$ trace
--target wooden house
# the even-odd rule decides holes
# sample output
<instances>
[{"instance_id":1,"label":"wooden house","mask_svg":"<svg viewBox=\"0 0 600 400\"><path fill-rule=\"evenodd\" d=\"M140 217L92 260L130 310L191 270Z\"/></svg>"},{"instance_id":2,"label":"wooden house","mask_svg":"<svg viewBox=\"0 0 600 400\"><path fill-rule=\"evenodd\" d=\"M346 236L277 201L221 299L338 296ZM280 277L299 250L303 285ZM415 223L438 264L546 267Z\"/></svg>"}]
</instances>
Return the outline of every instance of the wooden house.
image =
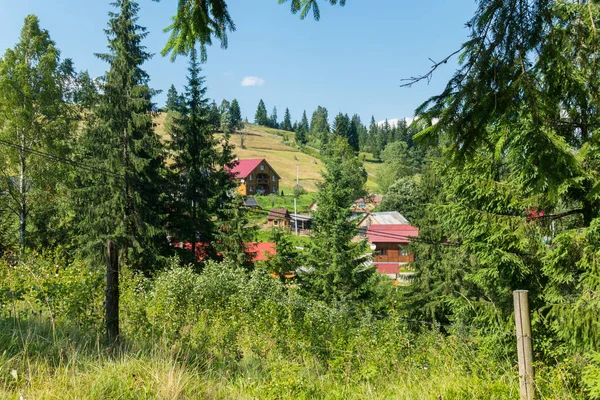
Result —
<instances>
[{"instance_id":1,"label":"wooden house","mask_svg":"<svg viewBox=\"0 0 600 400\"><path fill-rule=\"evenodd\" d=\"M243 196L250 196L258 194L266 195L279 193L279 182L281 178L277 173L265 159L244 159L238 160L236 165L229 171L238 184L237 191Z\"/></svg>"},{"instance_id":2,"label":"wooden house","mask_svg":"<svg viewBox=\"0 0 600 400\"><path fill-rule=\"evenodd\" d=\"M373 262L378 272L389 276L398 280L402 268L407 264L414 261L414 254L411 254L408 249L408 244L418 236L418 228L412 226L408 224L381 224L370 226L367 231L367 237L373 252Z\"/></svg>"},{"instance_id":3,"label":"wooden house","mask_svg":"<svg viewBox=\"0 0 600 400\"><path fill-rule=\"evenodd\" d=\"M286 208L274 208L276 209L271 209L267 217L268 225L278 227L289 228L290 226L291 216Z\"/></svg>"},{"instance_id":4,"label":"wooden house","mask_svg":"<svg viewBox=\"0 0 600 400\"><path fill-rule=\"evenodd\" d=\"M409 224L409 221L397 211L391 211L387 212L381 212L367 213L358 217L359 238L364 238L370 226L375 225L405 225Z\"/></svg>"},{"instance_id":5,"label":"wooden house","mask_svg":"<svg viewBox=\"0 0 600 400\"><path fill-rule=\"evenodd\" d=\"M361 214L370 212L381 203L383 197L380 195L368 195L364 197L354 201L351 207L352 212L357 214Z\"/></svg>"}]
</instances>

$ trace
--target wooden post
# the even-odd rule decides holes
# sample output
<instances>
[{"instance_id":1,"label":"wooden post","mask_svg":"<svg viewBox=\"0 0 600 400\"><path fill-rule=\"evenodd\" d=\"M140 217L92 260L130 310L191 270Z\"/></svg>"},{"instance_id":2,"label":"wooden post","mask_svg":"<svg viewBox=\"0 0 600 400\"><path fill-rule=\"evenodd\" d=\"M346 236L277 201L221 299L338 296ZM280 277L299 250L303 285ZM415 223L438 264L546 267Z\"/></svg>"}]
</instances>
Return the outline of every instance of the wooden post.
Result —
<instances>
[{"instance_id":1,"label":"wooden post","mask_svg":"<svg viewBox=\"0 0 600 400\"><path fill-rule=\"evenodd\" d=\"M533 363L533 355L530 316L528 300L528 290L517 290L513 292L517 340L520 386L520 394L521 400L535 400L535 395Z\"/></svg>"},{"instance_id":2,"label":"wooden post","mask_svg":"<svg viewBox=\"0 0 600 400\"><path fill-rule=\"evenodd\" d=\"M106 286L106 299L105 303L106 319L106 331L108 343L111 344L117 340L119 335L119 276L118 253L117 246L109 239L106 244L107 252Z\"/></svg>"}]
</instances>

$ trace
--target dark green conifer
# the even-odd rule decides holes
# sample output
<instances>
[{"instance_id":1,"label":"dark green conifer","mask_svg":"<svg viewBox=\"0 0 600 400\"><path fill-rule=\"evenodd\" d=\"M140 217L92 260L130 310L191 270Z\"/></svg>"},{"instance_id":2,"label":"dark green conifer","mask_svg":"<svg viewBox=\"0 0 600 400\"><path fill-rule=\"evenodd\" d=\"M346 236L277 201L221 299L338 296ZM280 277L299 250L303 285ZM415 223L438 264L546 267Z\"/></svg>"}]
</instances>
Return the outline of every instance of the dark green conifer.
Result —
<instances>
[{"instance_id":1,"label":"dark green conifer","mask_svg":"<svg viewBox=\"0 0 600 400\"><path fill-rule=\"evenodd\" d=\"M265 104L262 99L259 102L255 116L255 124L263 126L268 126L269 124L269 120Z\"/></svg>"}]
</instances>

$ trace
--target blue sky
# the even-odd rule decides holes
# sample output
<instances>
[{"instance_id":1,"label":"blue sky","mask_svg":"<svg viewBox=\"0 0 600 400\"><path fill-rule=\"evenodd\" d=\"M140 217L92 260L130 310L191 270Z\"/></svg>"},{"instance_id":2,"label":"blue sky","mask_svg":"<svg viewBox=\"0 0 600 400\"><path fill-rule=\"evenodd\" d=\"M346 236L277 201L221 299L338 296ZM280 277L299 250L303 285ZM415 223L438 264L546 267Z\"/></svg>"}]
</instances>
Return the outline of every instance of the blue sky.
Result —
<instances>
[{"instance_id":1,"label":"blue sky","mask_svg":"<svg viewBox=\"0 0 600 400\"><path fill-rule=\"evenodd\" d=\"M326 0L321 0L321 19L318 23L309 18L303 21L289 12L289 4L278 5L276 0L228 0L229 9L238 29L229 35L229 49L223 50L218 45L209 49L208 62L202 67L209 89L208 96L217 100L238 98L244 115L252 122L259 99L263 98L269 111L276 105L280 120L286 107L290 108L293 119L299 119L304 108L309 116L318 104L329 109L330 119L340 111L349 114L358 113L366 124L372 115L378 120L412 116L415 108L427 98L440 92L456 68L455 58L437 72L430 83L423 82L407 89L399 87L401 79L426 72L431 64L430 58L438 60L457 49L467 39L468 31L464 24L472 17L476 6L474 0L434 0L429 2L404 0L347 0L346 7L330 6ZM92 76L102 75L108 66L92 55L106 50L105 28L110 8L109 1L99 0L0 0L0 52L17 42L24 17L31 13L38 15L43 28L48 29L64 57L72 58L77 69L89 71ZM139 24L148 28L150 33L144 44L156 56L144 65L151 77L151 87L165 91L154 100L160 105L164 104L166 91L173 82L179 91L185 83L187 59L181 56L173 63L159 55L168 35L161 31L168 24L176 6L176 0L138 0L141 7ZM242 86L245 77L256 77L261 79L246 79L246 83L263 83L252 86Z\"/></svg>"}]
</instances>

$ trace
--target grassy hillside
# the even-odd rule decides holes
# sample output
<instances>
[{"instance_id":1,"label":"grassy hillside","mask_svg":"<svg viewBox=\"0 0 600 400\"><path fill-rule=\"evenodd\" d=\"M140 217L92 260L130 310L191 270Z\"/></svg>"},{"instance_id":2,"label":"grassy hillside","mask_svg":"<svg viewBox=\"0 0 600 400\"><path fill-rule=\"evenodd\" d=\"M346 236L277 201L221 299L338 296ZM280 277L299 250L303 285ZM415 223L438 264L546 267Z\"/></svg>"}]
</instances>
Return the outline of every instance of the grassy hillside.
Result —
<instances>
[{"instance_id":1,"label":"grassy hillside","mask_svg":"<svg viewBox=\"0 0 600 400\"><path fill-rule=\"evenodd\" d=\"M301 152L291 145L294 141L294 133L251 124L246 124L245 130L246 134L244 150L241 146L241 135L232 135L232 142L236 145L235 153L240 158L266 158L281 177L280 187L286 193L291 192L296 182L296 166L299 165L299 184L311 193L317 190L316 183L321 181L321 170L325 167L319 159ZM365 160L365 166L369 175L369 179L366 187L373 192L377 192L376 173L380 164L372 160L367 156ZM164 128L166 114L162 113L155 118L156 130L163 140L169 140Z\"/></svg>"}]
</instances>

